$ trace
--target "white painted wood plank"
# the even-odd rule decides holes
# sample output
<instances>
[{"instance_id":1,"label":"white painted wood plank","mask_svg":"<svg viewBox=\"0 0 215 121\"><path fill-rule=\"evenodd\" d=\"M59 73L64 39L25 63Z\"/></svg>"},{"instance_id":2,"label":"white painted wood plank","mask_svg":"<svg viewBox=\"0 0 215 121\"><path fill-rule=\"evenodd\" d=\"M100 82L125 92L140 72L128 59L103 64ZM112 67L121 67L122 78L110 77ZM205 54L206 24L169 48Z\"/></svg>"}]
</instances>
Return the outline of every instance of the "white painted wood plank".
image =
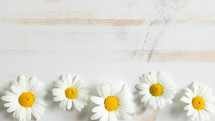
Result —
<instances>
[{"instance_id":1,"label":"white painted wood plank","mask_svg":"<svg viewBox=\"0 0 215 121\"><path fill-rule=\"evenodd\" d=\"M89 85L93 95L95 94L94 86L104 80L122 80L128 83L131 87L133 92L135 92L134 86L141 74L153 70L165 70L171 73L178 85L177 91L185 87L194 80L210 85L214 85L214 81L215 43L214 39L215 37L215 13L214 0L147 0L120 0L116 1L110 0L96 0L92 1L86 0L21 0L17 1L9 0L0 0L0 68L1 66L0 74L2 85L0 85L1 93L9 87L9 81L15 79L17 75L24 74L28 76L36 75L47 84L46 88L50 90L54 80L62 73L68 72L80 75ZM48 105L47 111L42 120L61 120L66 121L71 120L89 120L91 105L81 114L75 111L69 112L62 112L52 101L51 97L47 97ZM160 121L184 120L183 112L174 108L174 104L168 106L163 110L159 111L157 120ZM156 111L148 109L142 115L134 116L134 120L154 121L157 115ZM4 109L0 106L0 119L7 121L12 120L9 114L5 116ZM178 62L201 62L203 63L175 63ZM165 63L142 63L144 62L167 62ZM138 109L137 114L140 113Z\"/></svg>"},{"instance_id":2,"label":"white painted wood plank","mask_svg":"<svg viewBox=\"0 0 215 121\"><path fill-rule=\"evenodd\" d=\"M137 82L139 82L139 77L142 73L152 71L164 70L170 73L171 76L174 80L177 85L176 91L181 91L179 90L186 87L193 81L198 81L199 83L206 84L213 88L209 85L214 85L214 80L215 76L214 73L215 63L147 63L117 62L119 63L89 62L87 63L80 60L80 62L74 62L70 60L70 56L58 60L48 56L41 58L34 58L30 59L29 57L14 55L16 56L11 56L6 59L0 60L1 71L0 75L1 79L0 91L3 92L4 90L9 88L10 81L16 79L16 76L20 74L24 74L28 77L33 75L37 75L40 80L45 82L46 86L45 85L46 89L50 90L55 80L63 73L70 73L73 75L79 75L89 86L91 96L92 95L97 95L95 86L100 83L104 80L122 80L130 86L132 92L137 91L134 87ZM55 121L56 120L68 121L72 120L77 121L81 117L81 121L89 121L89 118L92 114L90 110L93 103L89 102L89 106L84 110L87 110L79 114L76 110L65 112L59 109L58 104L53 102L51 94L50 94L47 99L48 106L45 115L43 115L41 121L51 120ZM173 121L171 120L180 121L184 120L184 114L180 108L174 109L176 105L174 102L174 104L166 106L163 110L159 111L158 116L156 119L158 121ZM149 121L153 121L155 112L150 109L146 109L145 115L141 116L134 116L134 119L144 119ZM11 121L11 115L5 115L5 108L0 107L0 116L1 120L7 121ZM137 106L137 113L139 113L139 109ZM215 115L211 115L212 120ZM213 93L215 93L215 90L213 89Z\"/></svg>"}]
</instances>

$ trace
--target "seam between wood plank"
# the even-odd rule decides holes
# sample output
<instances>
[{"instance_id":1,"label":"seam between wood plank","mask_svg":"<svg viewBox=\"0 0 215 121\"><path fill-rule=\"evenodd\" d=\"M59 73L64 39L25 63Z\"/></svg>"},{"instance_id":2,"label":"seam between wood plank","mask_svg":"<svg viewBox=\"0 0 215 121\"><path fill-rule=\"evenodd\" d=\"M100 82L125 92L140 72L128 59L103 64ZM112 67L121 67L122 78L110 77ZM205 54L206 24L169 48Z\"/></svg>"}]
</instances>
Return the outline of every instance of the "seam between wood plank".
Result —
<instances>
[{"instance_id":1,"label":"seam between wood plank","mask_svg":"<svg viewBox=\"0 0 215 121\"><path fill-rule=\"evenodd\" d=\"M73 18L53 18L31 19L28 18L24 19L6 18L0 18L0 23L4 24L5 23L12 23L24 25L56 25L60 24L65 25L94 25L99 24L117 26L125 26L136 25L140 25L148 21L147 19L91 19ZM201 24L215 24L215 20L213 19L204 19L206 20L198 19L192 19L187 18L189 19L172 20L172 22L180 24L186 23ZM161 19L156 19L152 21L155 24L163 23L163 20ZM169 21L166 23L170 23Z\"/></svg>"},{"instance_id":2,"label":"seam between wood plank","mask_svg":"<svg viewBox=\"0 0 215 121\"><path fill-rule=\"evenodd\" d=\"M71 58L77 58L76 52L77 53L78 53L82 55L77 57L80 58L87 56L91 54L93 58L92 57L93 60L120 61L136 61L147 62L148 57L151 51L149 50L100 50L89 50L87 51L75 50L60 51L48 50L44 51L28 50L0 50L0 56L9 56L14 54L23 55L34 55L47 56L45 55L62 56L67 55L67 54L71 56ZM153 50L153 55L151 58L150 62L182 62L186 61L195 62L215 62L215 51L211 51L207 50L203 51L192 51L188 50L182 51L165 51ZM132 58L135 56L135 59Z\"/></svg>"}]
</instances>

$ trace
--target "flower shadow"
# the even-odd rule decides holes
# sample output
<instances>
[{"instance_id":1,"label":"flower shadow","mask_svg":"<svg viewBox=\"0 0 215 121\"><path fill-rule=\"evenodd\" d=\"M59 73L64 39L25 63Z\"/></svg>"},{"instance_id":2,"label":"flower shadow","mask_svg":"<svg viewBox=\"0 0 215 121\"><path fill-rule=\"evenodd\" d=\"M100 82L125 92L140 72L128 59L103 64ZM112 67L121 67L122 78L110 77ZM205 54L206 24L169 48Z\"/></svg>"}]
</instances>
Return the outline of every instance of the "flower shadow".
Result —
<instances>
[{"instance_id":1,"label":"flower shadow","mask_svg":"<svg viewBox=\"0 0 215 121\"><path fill-rule=\"evenodd\" d=\"M94 96L92 95L98 96L97 89L96 91L97 87L98 86L93 86L90 88L88 88L89 92L89 97L88 104L83 108L78 117L79 119L80 120L91 121L90 118L93 114L92 109L93 108L97 105L95 104L90 100L90 96Z\"/></svg>"},{"instance_id":2,"label":"flower shadow","mask_svg":"<svg viewBox=\"0 0 215 121\"><path fill-rule=\"evenodd\" d=\"M186 117L186 113L187 113L183 108L187 105L180 100L180 99L183 95L184 97L185 91L185 89L180 89L182 90L179 90L176 94L174 99L173 100L172 108L170 110L172 115L171 116L175 118L183 117L185 121L186 119L186 121L189 119ZM188 87L190 88L191 87L191 83Z\"/></svg>"}]
</instances>

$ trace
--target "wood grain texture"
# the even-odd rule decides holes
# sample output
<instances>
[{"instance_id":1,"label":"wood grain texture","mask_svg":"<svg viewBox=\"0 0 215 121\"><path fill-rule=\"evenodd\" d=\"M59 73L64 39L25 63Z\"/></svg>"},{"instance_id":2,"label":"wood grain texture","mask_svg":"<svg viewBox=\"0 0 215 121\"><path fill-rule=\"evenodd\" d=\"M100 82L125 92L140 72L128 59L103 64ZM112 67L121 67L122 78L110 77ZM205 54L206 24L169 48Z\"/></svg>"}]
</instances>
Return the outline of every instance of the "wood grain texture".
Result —
<instances>
[{"instance_id":1,"label":"wood grain texture","mask_svg":"<svg viewBox=\"0 0 215 121\"><path fill-rule=\"evenodd\" d=\"M205 80L205 78L209 79L208 83L214 84L212 73L214 68L215 56L215 0L114 0L95 0L91 1L87 0L21 0L17 1L11 0L0 0L0 66L6 70L0 70L1 77L4 77L4 84L16 74L21 73L35 73L42 76L54 74L72 70L75 74L79 72L88 75L92 86L100 81L96 82L89 72L95 72L96 78L103 71L108 75L102 75L107 78L111 75L118 77L118 74L122 76L127 75L132 75L134 72L138 74L145 69L149 71L156 69L169 69L178 73L182 73L175 70L186 68L191 68L183 74L192 80L194 76ZM170 113L166 110L162 111L160 117L158 112L143 108L143 111L135 117L137 121L153 121L158 120L173 121L175 117L168 116L162 112ZM52 113L59 114L64 117L64 121L71 120L71 113L61 113L55 108L54 112L48 113L44 120L56 120L52 117ZM205 73L206 77L201 73L192 75L185 75L193 71L196 72L202 69L211 71ZM86 120L90 117L81 118L84 113L77 117L77 113L73 113L74 120ZM199 62L194 66L199 68L197 70L189 66L191 62ZM143 62L155 62L162 63L157 65L146 64ZM11 120L6 116L0 115L3 120ZM134 81L126 81L134 86ZM46 83L51 84L52 80L50 78ZM189 63L187 64L178 66L178 63ZM168 65L172 61L176 64ZM184 83L188 83L183 77ZM89 106L86 110L90 112ZM98 78L99 81L105 78ZM163 61L166 65L163 67ZM186 85L180 85L181 88ZM46 72L53 72L49 74ZM115 65L111 64L118 63Z\"/></svg>"}]
</instances>

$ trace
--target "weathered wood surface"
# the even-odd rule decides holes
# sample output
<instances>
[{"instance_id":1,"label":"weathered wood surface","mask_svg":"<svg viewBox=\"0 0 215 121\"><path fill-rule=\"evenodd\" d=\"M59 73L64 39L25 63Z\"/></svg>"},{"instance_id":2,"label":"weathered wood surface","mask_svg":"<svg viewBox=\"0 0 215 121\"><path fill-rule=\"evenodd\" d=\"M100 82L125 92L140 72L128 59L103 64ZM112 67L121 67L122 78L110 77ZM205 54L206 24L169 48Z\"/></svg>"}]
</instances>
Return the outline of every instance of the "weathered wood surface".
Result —
<instances>
[{"instance_id":1,"label":"weathered wood surface","mask_svg":"<svg viewBox=\"0 0 215 121\"><path fill-rule=\"evenodd\" d=\"M1 0L0 9L0 32L1 40L0 51L1 55L14 53L19 54L33 53L40 54L61 55L62 52L70 52L74 59L84 59L80 57L77 58L76 54L90 55L89 54L95 55L89 60L118 61L139 61L144 62L151 61L155 62L184 61L215 62L215 40L215 14L214 1L210 0L154 0L150 1L146 0L134 0L136 1L124 0L115 1L107 0L97 0L93 1L79 0L37 0L39 1L29 0L14 1L8 0ZM54 48L59 44L59 49ZM106 54L110 55L107 58Z\"/></svg>"},{"instance_id":2,"label":"weathered wood surface","mask_svg":"<svg viewBox=\"0 0 215 121\"><path fill-rule=\"evenodd\" d=\"M215 0L112 0L16 0L0 0L0 67L1 93L7 89L10 81L15 79L20 74L24 74L28 76L36 75L47 84L47 89L50 90L54 80L56 80L60 74L69 72L75 75L78 74L92 87L103 80L122 80L128 83L131 87L133 92L135 92L134 86L138 81L138 77L144 72L161 70L165 70L171 73L178 84L177 91L185 87L193 81L197 81L210 85L214 85L215 52ZM152 121L156 120L161 121L184 120L181 110L170 105L158 112L147 109L140 109L134 117L135 120ZM51 120L55 121L60 120L64 121L75 120L88 120L90 115L90 107L86 107L86 111L79 113L75 111L69 112L64 112L52 103L51 96L47 98L49 104L45 115L43 116L42 121ZM3 107L0 107L0 119L6 121L12 120L9 115L5 115ZM143 63L145 62L157 62L155 63ZM93 91L93 88L89 88Z\"/></svg>"}]
</instances>

